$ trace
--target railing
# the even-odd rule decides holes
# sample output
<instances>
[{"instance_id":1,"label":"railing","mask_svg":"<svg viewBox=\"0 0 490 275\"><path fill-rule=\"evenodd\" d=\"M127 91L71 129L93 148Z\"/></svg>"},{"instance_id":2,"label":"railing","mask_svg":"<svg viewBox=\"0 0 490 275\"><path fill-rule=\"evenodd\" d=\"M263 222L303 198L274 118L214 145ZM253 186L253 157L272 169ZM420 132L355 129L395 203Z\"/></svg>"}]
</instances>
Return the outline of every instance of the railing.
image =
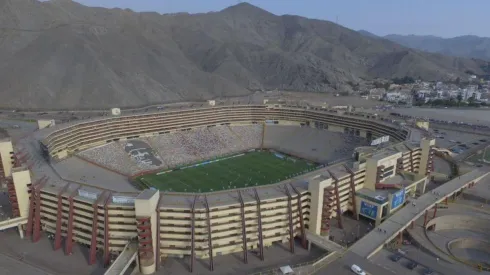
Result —
<instances>
[{"instance_id":1,"label":"railing","mask_svg":"<svg viewBox=\"0 0 490 275\"><path fill-rule=\"evenodd\" d=\"M19 217L15 218L7 220L0 222L0 230L4 230L10 228L23 224L26 224L27 222L27 218L25 217Z\"/></svg>"},{"instance_id":2,"label":"railing","mask_svg":"<svg viewBox=\"0 0 490 275\"><path fill-rule=\"evenodd\" d=\"M119 275L124 274L124 273L128 268L133 260L136 258L138 250L138 243L136 242L131 241L125 246L123 250L116 259L106 271L103 275Z\"/></svg>"},{"instance_id":3,"label":"railing","mask_svg":"<svg viewBox=\"0 0 490 275\"><path fill-rule=\"evenodd\" d=\"M327 265L340 258L343 256L343 253L332 252L332 253L325 254L312 261L304 262L289 266L296 272L299 271L303 274L307 275L314 274L323 268ZM263 275L282 274L280 268L269 269L262 271L256 272L248 275Z\"/></svg>"}]
</instances>

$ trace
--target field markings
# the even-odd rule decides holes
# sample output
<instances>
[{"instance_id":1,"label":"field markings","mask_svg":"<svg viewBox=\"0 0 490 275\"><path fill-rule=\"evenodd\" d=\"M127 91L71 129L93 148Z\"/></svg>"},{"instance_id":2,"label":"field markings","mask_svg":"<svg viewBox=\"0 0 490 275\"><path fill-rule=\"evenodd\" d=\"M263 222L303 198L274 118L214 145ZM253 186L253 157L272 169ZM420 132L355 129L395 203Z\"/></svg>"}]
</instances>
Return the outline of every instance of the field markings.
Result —
<instances>
[{"instance_id":1,"label":"field markings","mask_svg":"<svg viewBox=\"0 0 490 275\"><path fill-rule=\"evenodd\" d=\"M159 175L152 175L150 179L146 175L145 180L152 183L150 184L162 190L170 190L180 192L202 192L228 190L229 189L252 187L276 183L304 173L309 167L306 160L296 158L296 163L288 159L278 159L273 153L267 152L253 152L237 157L229 157L225 160L216 161L208 164L171 172Z\"/></svg>"}]
</instances>

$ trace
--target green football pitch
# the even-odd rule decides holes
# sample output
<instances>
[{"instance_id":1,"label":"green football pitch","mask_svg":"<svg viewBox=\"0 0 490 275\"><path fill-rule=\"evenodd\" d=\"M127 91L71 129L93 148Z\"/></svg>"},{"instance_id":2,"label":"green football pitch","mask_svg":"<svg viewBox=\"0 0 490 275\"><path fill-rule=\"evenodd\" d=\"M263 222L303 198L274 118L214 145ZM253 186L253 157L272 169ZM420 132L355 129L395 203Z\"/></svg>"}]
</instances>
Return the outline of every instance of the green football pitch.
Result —
<instances>
[{"instance_id":1,"label":"green football pitch","mask_svg":"<svg viewBox=\"0 0 490 275\"><path fill-rule=\"evenodd\" d=\"M276 183L287 179L316 169L316 164L305 160L283 155L284 158L277 157L274 153L266 151L257 151L213 161L211 163L163 173L142 176L138 179L145 184L163 191L184 192L203 192L216 191L262 185Z\"/></svg>"}]
</instances>

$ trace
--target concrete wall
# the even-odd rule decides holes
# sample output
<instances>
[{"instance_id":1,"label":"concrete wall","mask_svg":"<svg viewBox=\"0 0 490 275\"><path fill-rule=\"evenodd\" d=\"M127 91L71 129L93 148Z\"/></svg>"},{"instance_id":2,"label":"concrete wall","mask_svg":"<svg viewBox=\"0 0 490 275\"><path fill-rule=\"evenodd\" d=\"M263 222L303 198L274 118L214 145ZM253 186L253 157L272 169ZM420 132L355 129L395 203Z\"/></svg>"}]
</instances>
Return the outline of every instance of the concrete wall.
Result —
<instances>
[{"instance_id":1,"label":"concrete wall","mask_svg":"<svg viewBox=\"0 0 490 275\"><path fill-rule=\"evenodd\" d=\"M328 186L332 186L332 179L327 179L323 180L319 179L315 179L309 183L308 187L310 194L316 194L311 197L310 212L309 231L319 236L321 233L322 216L324 203L324 189ZM331 203L334 204L334 202Z\"/></svg>"},{"instance_id":2,"label":"concrete wall","mask_svg":"<svg viewBox=\"0 0 490 275\"><path fill-rule=\"evenodd\" d=\"M421 142L421 149L422 147L421 158L420 167L418 173L421 175L425 175L427 171L426 169L429 159L429 155L431 151L431 147L434 146L435 146L435 139L423 139Z\"/></svg>"},{"instance_id":3,"label":"concrete wall","mask_svg":"<svg viewBox=\"0 0 490 275\"><path fill-rule=\"evenodd\" d=\"M11 172L13 165L13 159L10 158L13 156L13 147L12 143L9 138L4 140L0 141L0 157L2 164L4 172L4 176L6 177L10 177L11 176Z\"/></svg>"},{"instance_id":4,"label":"concrete wall","mask_svg":"<svg viewBox=\"0 0 490 275\"><path fill-rule=\"evenodd\" d=\"M447 246L449 251L451 252L451 250L456 249L473 249L481 251L490 255L490 243L484 240L479 239L467 238L461 238L450 241Z\"/></svg>"},{"instance_id":5,"label":"concrete wall","mask_svg":"<svg viewBox=\"0 0 490 275\"><path fill-rule=\"evenodd\" d=\"M215 125L224 121L231 123L242 122L262 122L269 119L273 120L302 122L311 121L318 121L329 125L329 130L343 132L344 126L362 131L371 131L374 137L388 135L397 140L406 140L406 135L397 126L383 122L359 117L339 115L328 112L293 108L267 108L263 105L257 106L237 106L233 107L227 106L221 107L201 108L198 112L194 109L141 115L122 116L117 119L113 118L106 118L89 121L81 121L66 127L59 125L48 134L43 142L47 145L52 156L61 159L76 151L92 147L98 144L118 138L124 138L161 132L200 126Z\"/></svg>"},{"instance_id":6,"label":"concrete wall","mask_svg":"<svg viewBox=\"0 0 490 275\"><path fill-rule=\"evenodd\" d=\"M49 127L55 126L55 120L49 119L50 120L42 119L44 120L39 120L37 121L38 127L38 129L43 129Z\"/></svg>"},{"instance_id":7,"label":"concrete wall","mask_svg":"<svg viewBox=\"0 0 490 275\"><path fill-rule=\"evenodd\" d=\"M27 217L29 210L29 192L28 194L29 189L28 185L31 184L31 179L29 170L23 167L22 167L12 169L12 177L15 188L17 200L18 201L20 216L23 217Z\"/></svg>"},{"instance_id":8,"label":"concrete wall","mask_svg":"<svg viewBox=\"0 0 490 275\"><path fill-rule=\"evenodd\" d=\"M431 220L427 223L426 228L427 229L433 225L435 225L435 231L444 230L458 229L475 231L480 232L485 234L489 234L490 230L490 223L488 220L473 216L463 215L447 215L443 216L437 217Z\"/></svg>"}]
</instances>

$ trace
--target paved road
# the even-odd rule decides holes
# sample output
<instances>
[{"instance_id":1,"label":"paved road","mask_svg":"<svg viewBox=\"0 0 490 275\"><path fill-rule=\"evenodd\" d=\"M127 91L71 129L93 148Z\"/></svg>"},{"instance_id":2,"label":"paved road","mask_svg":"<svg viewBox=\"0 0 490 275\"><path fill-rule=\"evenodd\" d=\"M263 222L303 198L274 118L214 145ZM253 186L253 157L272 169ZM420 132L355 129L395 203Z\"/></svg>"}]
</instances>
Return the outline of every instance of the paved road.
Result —
<instances>
[{"instance_id":1,"label":"paved road","mask_svg":"<svg viewBox=\"0 0 490 275\"><path fill-rule=\"evenodd\" d=\"M382 231L381 232L376 229L373 230L356 243L350 248L351 251L363 257L368 258L378 249L391 240L413 220L417 219L424 214L425 210L431 209L435 204L443 201L445 196L449 196L456 191L460 190L464 186L476 178L486 175L489 173L488 169L480 168L452 180L433 190L439 194L427 193L413 200L416 205L415 207L408 205L383 222L378 228ZM481 180L490 180L488 176Z\"/></svg>"},{"instance_id":2,"label":"paved road","mask_svg":"<svg viewBox=\"0 0 490 275\"><path fill-rule=\"evenodd\" d=\"M353 252L347 252L343 257L336 261L328 265L315 274L322 274L345 275L350 275L354 274L350 268L353 264L360 266L367 274L376 275L395 275L395 273L381 266L376 264L371 261L361 257Z\"/></svg>"},{"instance_id":3,"label":"paved road","mask_svg":"<svg viewBox=\"0 0 490 275\"><path fill-rule=\"evenodd\" d=\"M12 274L25 275L52 275L52 273L49 273L43 270L29 264L17 258L2 254L0 254L0 274L9 274L14 275Z\"/></svg>"},{"instance_id":4,"label":"paved road","mask_svg":"<svg viewBox=\"0 0 490 275\"><path fill-rule=\"evenodd\" d=\"M420 274L425 268L429 268L434 271L438 275L477 275L482 273L464 266L456 264L452 264L442 260L437 261L435 257L420 250L416 247L411 245L409 246L403 246L402 249L406 254L397 262L393 262L390 258L394 253L384 249L371 258L376 263L399 274ZM419 266L414 270L410 270L406 267L411 261L418 263Z\"/></svg>"}]
</instances>

